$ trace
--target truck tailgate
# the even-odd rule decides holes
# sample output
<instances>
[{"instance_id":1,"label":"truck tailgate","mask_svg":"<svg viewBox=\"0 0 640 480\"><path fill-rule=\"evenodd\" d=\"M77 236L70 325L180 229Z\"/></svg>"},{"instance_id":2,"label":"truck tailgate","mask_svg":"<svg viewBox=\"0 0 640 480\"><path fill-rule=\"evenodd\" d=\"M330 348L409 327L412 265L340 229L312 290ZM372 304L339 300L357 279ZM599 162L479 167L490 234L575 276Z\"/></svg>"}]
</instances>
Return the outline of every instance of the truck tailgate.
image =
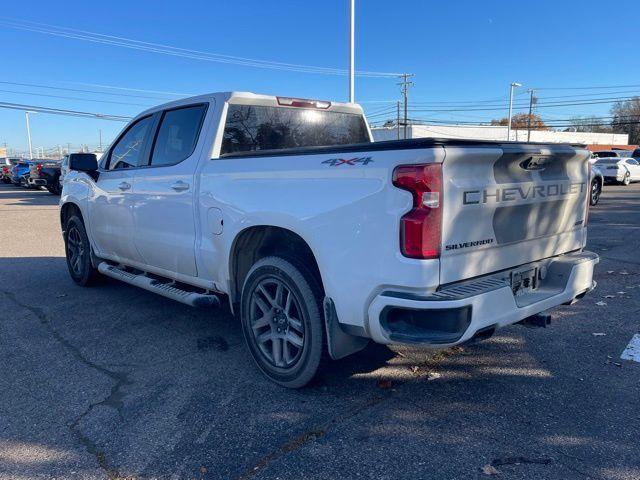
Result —
<instances>
[{"instance_id":1,"label":"truck tailgate","mask_svg":"<svg viewBox=\"0 0 640 480\"><path fill-rule=\"evenodd\" d=\"M588 164L589 152L585 149L567 145L506 144L482 147L446 147L443 168L443 214L440 283L445 284L506 269L582 248L586 240L586 211L589 179Z\"/></svg>"}]
</instances>

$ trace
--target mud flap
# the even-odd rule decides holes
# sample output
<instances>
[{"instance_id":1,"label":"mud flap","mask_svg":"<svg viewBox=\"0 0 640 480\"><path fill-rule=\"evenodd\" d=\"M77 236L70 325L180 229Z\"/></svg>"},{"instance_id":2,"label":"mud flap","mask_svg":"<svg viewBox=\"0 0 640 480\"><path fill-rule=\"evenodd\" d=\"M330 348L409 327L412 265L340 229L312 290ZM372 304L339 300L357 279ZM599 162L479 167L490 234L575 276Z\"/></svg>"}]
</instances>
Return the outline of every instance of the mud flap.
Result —
<instances>
[{"instance_id":1,"label":"mud flap","mask_svg":"<svg viewBox=\"0 0 640 480\"><path fill-rule=\"evenodd\" d=\"M358 336L347 333L342 329L338 320L333 300L326 296L323 302L328 349L330 357L334 360L340 359L364 349L369 342L368 338Z\"/></svg>"}]
</instances>

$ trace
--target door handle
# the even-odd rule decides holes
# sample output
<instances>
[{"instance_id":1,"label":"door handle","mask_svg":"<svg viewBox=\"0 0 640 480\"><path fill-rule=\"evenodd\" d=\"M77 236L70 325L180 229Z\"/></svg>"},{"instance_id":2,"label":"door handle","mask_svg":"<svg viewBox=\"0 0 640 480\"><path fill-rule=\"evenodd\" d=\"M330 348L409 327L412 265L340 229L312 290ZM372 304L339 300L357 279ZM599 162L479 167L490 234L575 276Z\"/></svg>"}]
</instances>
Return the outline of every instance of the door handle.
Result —
<instances>
[{"instance_id":1,"label":"door handle","mask_svg":"<svg viewBox=\"0 0 640 480\"><path fill-rule=\"evenodd\" d=\"M171 185L171 188L175 191L184 191L189 189L189 184L182 181L178 181Z\"/></svg>"},{"instance_id":2,"label":"door handle","mask_svg":"<svg viewBox=\"0 0 640 480\"><path fill-rule=\"evenodd\" d=\"M121 182L118 186L119 189L123 191L128 190L132 187L131 186L129 183L125 182Z\"/></svg>"}]
</instances>

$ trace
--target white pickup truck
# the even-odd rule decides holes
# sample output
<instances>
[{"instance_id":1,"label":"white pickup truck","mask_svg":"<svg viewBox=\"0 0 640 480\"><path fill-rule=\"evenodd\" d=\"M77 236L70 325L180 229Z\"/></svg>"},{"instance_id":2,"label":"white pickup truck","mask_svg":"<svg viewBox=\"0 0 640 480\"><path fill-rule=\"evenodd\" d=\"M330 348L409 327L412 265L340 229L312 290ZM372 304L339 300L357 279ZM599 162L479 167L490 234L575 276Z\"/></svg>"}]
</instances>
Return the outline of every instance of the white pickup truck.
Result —
<instances>
[{"instance_id":1,"label":"white pickup truck","mask_svg":"<svg viewBox=\"0 0 640 480\"><path fill-rule=\"evenodd\" d=\"M100 273L194 306L215 307L224 299L240 320L248 347L259 368L272 380L287 387L301 387L313 378L325 354L336 360L363 348L369 340L383 344L406 343L439 349L491 335L495 329L521 321L535 321L546 309L575 301L594 288L593 269L599 257L585 250L589 196L588 150L572 145L425 139L374 143L362 111L358 105L240 93L217 93L177 101L142 112L123 131L98 162L86 155L71 158L60 201L60 216L70 276L78 285L89 285Z\"/></svg>"}]
</instances>

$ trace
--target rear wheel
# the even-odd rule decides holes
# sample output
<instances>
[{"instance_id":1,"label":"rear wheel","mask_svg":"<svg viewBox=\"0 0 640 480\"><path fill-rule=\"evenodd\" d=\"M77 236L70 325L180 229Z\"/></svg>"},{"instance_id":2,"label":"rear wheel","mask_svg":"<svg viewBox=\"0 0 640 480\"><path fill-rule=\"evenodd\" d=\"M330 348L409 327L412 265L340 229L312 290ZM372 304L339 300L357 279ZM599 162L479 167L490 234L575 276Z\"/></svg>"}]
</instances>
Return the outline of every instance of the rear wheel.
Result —
<instances>
[{"instance_id":1,"label":"rear wheel","mask_svg":"<svg viewBox=\"0 0 640 480\"><path fill-rule=\"evenodd\" d=\"M626 186L628 186L630 183L630 173L628 172L626 172L621 183Z\"/></svg>"},{"instance_id":2,"label":"rear wheel","mask_svg":"<svg viewBox=\"0 0 640 480\"><path fill-rule=\"evenodd\" d=\"M68 269L71 277L75 283L81 286L89 286L94 283L98 276L98 272L93 266L91 260L91 249L88 237L82 220L77 216L73 215L67 220L66 225L64 238L65 242L65 250Z\"/></svg>"},{"instance_id":3,"label":"rear wheel","mask_svg":"<svg viewBox=\"0 0 640 480\"><path fill-rule=\"evenodd\" d=\"M50 193L54 195L59 195L61 194L61 190L59 184L54 184L50 186L47 186L46 188L49 192Z\"/></svg>"},{"instance_id":4,"label":"rear wheel","mask_svg":"<svg viewBox=\"0 0 640 480\"><path fill-rule=\"evenodd\" d=\"M594 206L598 204L602 189L601 183L597 180L593 180L591 185L590 198L590 206Z\"/></svg>"},{"instance_id":5,"label":"rear wheel","mask_svg":"<svg viewBox=\"0 0 640 480\"><path fill-rule=\"evenodd\" d=\"M243 286L241 302L241 319L244 335L250 352L256 363L266 376L276 383L289 388L301 388L313 379L319 367L323 355L324 341L324 328L321 305L321 294L317 279L301 265L294 260L273 256L264 258L255 263L249 272Z\"/></svg>"}]
</instances>

